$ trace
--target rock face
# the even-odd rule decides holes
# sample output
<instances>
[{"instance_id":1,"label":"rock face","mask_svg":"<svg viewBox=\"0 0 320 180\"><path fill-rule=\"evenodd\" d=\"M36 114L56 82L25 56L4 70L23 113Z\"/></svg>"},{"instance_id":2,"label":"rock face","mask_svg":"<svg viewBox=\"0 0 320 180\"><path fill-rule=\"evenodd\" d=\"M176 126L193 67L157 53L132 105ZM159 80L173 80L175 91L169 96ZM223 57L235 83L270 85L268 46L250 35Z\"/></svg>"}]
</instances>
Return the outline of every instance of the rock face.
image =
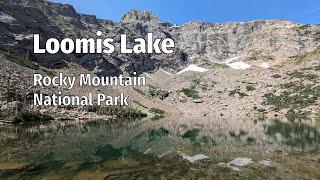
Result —
<instances>
[{"instance_id":1,"label":"rock face","mask_svg":"<svg viewBox=\"0 0 320 180\"><path fill-rule=\"evenodd\" d=\"M257 21L242 23L213 24L209 23L193 22L178 26L160 21L153 13L133 10L123 16L119 23L99 19L91 15L78 14L72 6L68 5L49 2L42 0L1 0L0 5L0 49L36 62L42 66L53 68L59 68L66 67L69 61L78 63L87 69L95 72L100 75L113 75L121 73L140 73L162 68L178 71L190 63L209 67L214 63L238 56L245 61L263 61L272 63L285 60L289 57L316 49L319 42L320 27L316 25L302 25L286 21ZM104 37L114 38L117 47L121 34L125 34L132 39L139 37L145 38L148 32L152 32L155 38L162 38L169 37L175 39L176 45L174 54L121 54L117 51L111 55L104 54L100 55L77 54L67 55L60 53L54 55L46 54L33 54L33 34L40 34L43 43L47 39L53 37L60 39L67 37L72 38L95 37L96 30L101 30ZM128 46L132 46L131 41Z\"/></svg>"}]
</instances>

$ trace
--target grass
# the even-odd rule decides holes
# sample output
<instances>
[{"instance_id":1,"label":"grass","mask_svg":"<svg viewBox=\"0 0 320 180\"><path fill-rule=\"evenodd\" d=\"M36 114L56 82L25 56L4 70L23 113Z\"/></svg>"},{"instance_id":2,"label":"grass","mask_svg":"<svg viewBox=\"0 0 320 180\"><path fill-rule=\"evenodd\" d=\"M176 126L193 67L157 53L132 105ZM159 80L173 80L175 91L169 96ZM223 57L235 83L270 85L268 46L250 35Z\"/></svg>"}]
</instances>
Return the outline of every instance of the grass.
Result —
<instances>
[{"instance_id":1,"label":"grass","mask_svg":"<svg viewBox=\"0 0 320 180\"><path fill-rule=\"evenodd\" d=\"M301 64L307 59L308 55L306 52L305 54L301 54L289 57L294 60L296 64L299 64L297 65Z\"/></svg>"},{"instance_id":2,"label":"grass","mask_svg":"<svg viewBox=\"0 0 320 180\"><path fill-rule=\"evenodd\" d=\"M296 64L299 65L303 63L307 60L311 58L311 57L318 56L319 56L320 52L320 45L318 45L316 49L310 52L305 52L307 53L300 54L290 57L290 59L293 59Z\"/></svg>"},{"instance_id":3,"label":"grass","mask_svg":"<svg viewBox=\"0 0 320 180\"><path fill-rule=\"evenodd\" d=\"M138 88L133 87L133 91L134 90L140 94L144 96L147 94L142 90Z\"/></svg>"},{"instance_id":4,"label":"grass","mask_svg":"<svg viewBox=\"0 0 320 180\"><path fill-rule=\"evenodd\" d=\"M149 112L157 114L164 114L165 112L166 111L156 108L151 108L149 111Z\"/></svg>"},{"instance_id":5,"label":"grass","mask_svg":"<svg viewBox=\"0 0 320 180\"><path fill-rule=\"evenodd\" d=\"M293 28L293 29L298 31L307 29L308 28L312 26L309 24L305 24L303 25L298 25L294 27Z\"/></svg>"},{"instance_id":6,"label":"grass","mask_svg":"<svg viewBox=\"0 0 320 180\"><path fill-rule=\"evenodd\" d=\"M307 79L311 81L317 80L318 78L318 76L314 74L306 74L303 72L295 70L295 71L292 72L288 74L291 78Z\"/></svg>"},{"instance_id":7,"label":"grass","mask_svg":"<svg viewBox=\"0 0 320 180\"><path fill-rule=\"evenodd\" d=\"M156 114L151 118L152 121L156 121L163 118L165 116L161 114L162 115Z\"/></svg>"},{"instance_id":8,"label":"grass","mask_svg":"<svg viewBox=\"0 0 320 180\"><path fill-rule=\"evenodd\" d=\"M13 122L15 118L15 116L13 112L8 110L0 110L0 118L1 120L12 121Z\"/></svg>"},{"instance_id":9,"label":"grass","mask_svg":"<svg viewBox=\"0 0 320 180\"><path fill-rule=\"evenodd\" d=\"M47 69L43 69L43 70L48 76L53 77L57 75L57 72L53 70Z\"/></svg>"},{"instance_id":10,"label":"grass","mask_svg":"<svg viewBox=\"0 0 320 180\"><path fill-rule=\"evenodd\" d=\"M157 108L152 108L148 111L154 114L154 116L150 119L153 121L158 120L164 117L164 115L165 111Z\"/></svg>"},{"instance_id":11,"label":"grass","mask_svg":"<svg viewBox=\"0 0 320 180\"><path fill-rule=\"evenodd\" d=\"M139 102L135 100L133 100L133 102L144 108L148 109L149 108Z\"/></svg>"},{"instance_id":12,"label":"grass","mask_svg":"<svg viewBox=\"0 0 320 180\"><path fill-rule=\"evenodd\" d=\"M14 62L22 66L35 70L39 70L39 66L33 62L22 58L11 54L7 52L3 51L0 50L0 55L4 56L7 60Z\"/></svg>"},{"instance_id":13,"label":"grass","mask_svg":"<svg viewBox=\"0 0 320 180\"><path fill-rule=\"evenodd\" d=\"M193 88L184 88L179 92L182 92L184 95L193 99L198 99L200 98L199 93L198 91Z\"/></svg>"},{"instance_id":14,"label":"grass","mask_svg":"<svg viewBox=\"0 0 320 180\"><path fill-rule=\"evenodd\" d=\"M285 90L282 94L278 95L272 94L274 93L268 93L264 95L265 99L263 104L274 106L275 110L288 109L302 109L314 104L319 99L320 95L319 87L315 88L312 88L313 84L304 85L302 82L298 83L294 83L293 82L282 85L282 86Z\"/></svg>"},{"instance_id":15,"label":"grass","mask_svg":"<svg viewBox=\"0 0 320 180\"><path fill-rule=\"evenodd\" d=\"M195 74L191 76L187 79L191 82L191 88L193 89L197 89L195 88L199 87L203 90L206 91L204 90L209 90L213 88L214 87L219 83L215 81L202 82L204 81L201 81L204 79L202 75Z\"/></svg>"},{"instance_id":16,"label":"grass","mask_svg":"<svg viewBox=\"0 0 320 180\"><path fill-rule=\"evenodd\" d=\"M214 86L218 84L219 83L215 81L211 81L211 82L204 83L200 83L199 85L202 90L209 90L214 87L216 87Z\"/></svg>"},{"instance_id":17,"label":"grass","mask_svg":"<svg viewBox=\"0 0 320 180\"><path fill-rule=\"evenodd\" d=\"M212 67L213 70L220 69L224 69L229 68L229 66L225 64L215 63L214 63Z\"/></svg>"}]
</instances>

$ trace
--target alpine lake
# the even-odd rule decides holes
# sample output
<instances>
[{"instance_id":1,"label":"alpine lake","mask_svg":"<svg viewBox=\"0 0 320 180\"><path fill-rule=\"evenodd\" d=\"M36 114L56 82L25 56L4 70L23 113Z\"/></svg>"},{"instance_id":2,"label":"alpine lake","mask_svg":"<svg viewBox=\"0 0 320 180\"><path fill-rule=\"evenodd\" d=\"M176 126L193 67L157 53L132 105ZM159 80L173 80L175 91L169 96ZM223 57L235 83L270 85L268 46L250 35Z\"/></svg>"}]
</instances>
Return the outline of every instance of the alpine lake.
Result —
<instances>
[{"instance_id":1,"label":"alpine lake","mask_svg":"<svg viewBox=\"0 0 320 180\"><path fill-rule=\"evenodd\" d=\"M320 174L320 137L319 124L311 125L304 123L283 123L279 121L267 122L261 121L253 122L223 119L209 119L205 117L182 117L166 117L156 120L150 118L138 119L119 119L92 121L57 121L24 125L12 125L0 127L0 179L320 179ZM237 158L241 161L237 163L229 163Z\"/></svg>"}]
</instances>

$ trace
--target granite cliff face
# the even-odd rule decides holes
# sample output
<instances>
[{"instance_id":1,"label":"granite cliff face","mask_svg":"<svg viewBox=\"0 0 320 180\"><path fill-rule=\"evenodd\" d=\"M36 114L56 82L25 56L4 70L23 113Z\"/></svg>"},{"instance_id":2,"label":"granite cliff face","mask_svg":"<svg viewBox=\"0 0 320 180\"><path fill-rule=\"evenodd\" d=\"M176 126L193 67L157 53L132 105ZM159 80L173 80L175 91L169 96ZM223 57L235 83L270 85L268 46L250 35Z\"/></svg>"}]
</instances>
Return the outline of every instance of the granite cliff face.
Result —
<instances>
[{"instance_id":1,"label":"granite cliff face","mask_svg":"<svg viewBox=\"0 0 320 180\"><path fill-rule=\"evenodd\" d=\"M286 21L257 21L242 23L213 24L209 23L193 22L178 26L161 21L152 13L133 10L123 16L120 22L98 19L94 16L77 13L73 7L69 5L53 3L41 0L1 0L0 5L0 50L8 52L36 62L42 66L52 68L60 68L68 66L68 62L75 62L99 75L112 75L122 73L143 72L152 71L158 68L163 68L169 71L175 71L179 70L189 63L194 63L204 66L211 66L216 62L220 62L235 57L239 57L244 61L256 61L267 62L271 64L285 63L290 57L315 50L319 42L320 27L316 25L302 25ZM110 55L88 54L80 54L67 55L60 53L54 55L44 54L33 54L33 34L40 34L43 43L47 39L53 37L60 39L67 37L71 38L94 37L97 30L103 31L103 36L113 38L119 43L120 34L124 33L132 39L139 37L145 37L148 32L152 32L156 38L170 37L174 39L176 43L174 54L129 54L121 54L117 52Z\"/></svg>"}]
</instances>

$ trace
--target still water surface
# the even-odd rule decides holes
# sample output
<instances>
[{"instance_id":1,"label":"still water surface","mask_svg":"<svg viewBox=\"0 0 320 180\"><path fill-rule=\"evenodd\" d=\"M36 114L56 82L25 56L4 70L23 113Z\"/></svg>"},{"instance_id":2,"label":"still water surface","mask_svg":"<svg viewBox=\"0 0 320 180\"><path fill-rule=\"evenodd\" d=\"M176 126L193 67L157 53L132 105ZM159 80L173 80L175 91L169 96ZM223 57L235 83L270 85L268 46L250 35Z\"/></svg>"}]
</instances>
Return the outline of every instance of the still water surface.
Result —
<instances>
[{"instance_id":1,"label":"still water surface","mask_svg":"<svg viewBox=\"0 0 320 180\"><path fill-rule=\"evenodd\" d=\"M79 122L81 121L52 122L44 124L9 126L0 128L0 177L18 179L41 178L58 179L62 178L69 179L137 178L142 177L158 178L162 176L167 178L198 177L213 177L222 178L230 172L216 165L222 162L227 162L238 156L244 156L258 160L273 158L273 151L285 150L319 153L320 137L319 124L312 125L305 123L285 123L277 121L269 122L263 122L233 121L224 119L218 120L211 120L200 118L181 117L172 119L166 118L156 121L148 119L134 120L122 120ZM176 152L184 152L191 155L204 154L210 158L196 163L190 163L179 156ZM246 169L246 174L240 176L251 177L258 169Z\"/></svg>"}]
</instances>

